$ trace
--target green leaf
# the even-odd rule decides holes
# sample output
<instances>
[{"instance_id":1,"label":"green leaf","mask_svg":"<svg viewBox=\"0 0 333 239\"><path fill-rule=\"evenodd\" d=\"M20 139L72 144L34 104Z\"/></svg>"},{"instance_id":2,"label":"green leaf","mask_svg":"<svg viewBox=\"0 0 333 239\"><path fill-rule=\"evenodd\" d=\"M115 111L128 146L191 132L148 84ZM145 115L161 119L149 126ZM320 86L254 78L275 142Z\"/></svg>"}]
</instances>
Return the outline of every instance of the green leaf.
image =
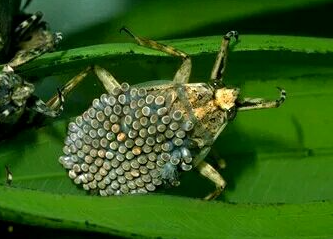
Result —
<instances>
[{"instance_id":1,"label":"green leaf","mask_svg":"<svg viewBox=\"0 0 333 239\"><path fill-rule=\"evenodd\" d=\"M0 218L25 223L105 232L128 237L196 238L332 238L333 193L332 160L333 144L331 133L333 129L332 119L333 67L333 39L273 36L242 36L241 42L232 48L225 84L240 87L243 96L253 97L276 98L278 93L274 86L286 88L288 96L286 102L278 109L240 113L221 135L213 148L209 159L221 157L227 161L227 169L220 171L229 184L219 202L204 202L197 199L214 189L212 185L193 171L184 175L181 186L174 189L159 190L159 194L150 196L134 196L102 198L85 195L84 191L76 187L66 175L65 171L57 161L61 154L68 118L79 114L90 105L91 100L103 91L95 77L91 76L69 97L64 114L61 119L38 129L28 129L2 143L0 150L0 169L8 164L14 176L12 187L0 186ZM139 47L133 44L108 44L46 54L20 69L21 74L29 77L54 75L37 84L37 93L44 97L50 96L58 84L63 83L89 64L100 64L108 69L120 81L138 83L146 80L171 79L180 61L159 52ZM193 57L193 81L201 82L208 78L222 37L207 37L165 42L183 50ZM0 177L5 181L4 171L0 170ZM167 196L172 194L178 197Z\"/></svg>"},{"instance_id":2,"label":"green leaf","mask_svg":"<svg viewBox=\"0 0 333 239\"><path fill-rule=\"evenodd\" d=\"M135 238L191 238L195 239L226 238L319 238L331 238L333 233L332 222L333 203L329 202L311 203L296 205L247 205L241 204L235 205L224 203L208 202L169 196L124 196L104 198L99 197L58 195L28 190L0 187L0 192L3 198L0 202L0 207L6 208L0 211L0 215L12 220L26 220L31 224L96 231Z\"/></svg>"},{"instance_id":3,"label":"green leaf","mask_svg":"<svg viewBox=\"0 0 333 239\"><path fill-rule=\"evenodd\" d=\"M97 45L46 54L19 69L25 73L37 70L39 75L41 72L49 75L55 72L59 72L59 68L62 67L62 72L68 68L76 67L81 65L85 66L93 61L101 61L107 59L109 64L118 64L122 61L127 60L128 57L133 58L137 61L142 61L141 55L148 56L167 56L167 54L158 51L145 48L133 43L114 43L110 44ZM241 35L239 41L232 50L238 52L251 51L289 51L303 53L333 53L333 40L322 38L300 37L277 36L261 35ZM218 51L222 36L213 36L211 37L205 37L177 40L161 41L162 43L171 45L185 51L192 56L215 53Z\"/></svg>"}]
</instances>

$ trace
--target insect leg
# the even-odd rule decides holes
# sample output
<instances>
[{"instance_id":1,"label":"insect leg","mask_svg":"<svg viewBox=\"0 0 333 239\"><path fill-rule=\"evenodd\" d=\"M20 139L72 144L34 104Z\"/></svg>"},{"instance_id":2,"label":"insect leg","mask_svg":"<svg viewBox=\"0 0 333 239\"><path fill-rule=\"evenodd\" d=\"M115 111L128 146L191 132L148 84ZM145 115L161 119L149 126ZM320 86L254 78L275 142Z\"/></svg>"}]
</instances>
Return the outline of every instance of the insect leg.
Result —
<instances>
[{"instance_id":1,"label":"insect leg","mask_svg":"<svg viewBox=\"0 0 333 239\"><path fill-rule=\"evenodd\" d=\"M28 42L21 42L19 48L21 49L17 51L17 52L13 58L8 64L9 65L14 68L24 64L38 57L47 52L53 51L62 39L62 34L58 32L52 34L49 32L44 30L40 30L34 32L31 37L32 37L30 41ZM39 40L42 39L44 40Z\"/></svg>"},{"instance_id":2,"label":"insect leg","mask_svg":"<svg viewBox=\"0 0 333 239\"><path fill-rule=\"evenodd\" d=\"M63 110L63 105L64 99L62 95L60 90L58 88L58 95L59 105L58 109L53 109L55 108L50 107L43 101L36 96L34 96L30 97L27 101L27 107L35 111L50 117L57 117Z\"/></svg>"},{"instance_id":3,"label":"insect leg","mask_svg":"<svg viewBox=\"0 0 333 239\"><path fill-rule=\"evenodd\" d=\"M139 37L135 35L130 31L126 28L124 27L120 29L120 31L124 31L134 38L137 43L142 46L150 48L161 51L170 55L180 57L183 59L183 63L177 71L174 77L173 81L176 83L188 83L191 71L192 66L191 59L187 54L171 46L169 46L159 43L155 41L140 37Z\"/></svg>"},{"instance_id":4,"label":"insect leg","mask_svg":"<svg viewBox=\"0 0 333 239\"><path fill-rule=\"evenodd\" d=\"M15 36L17 52L13 58L8 64L12 67L16 67L21 65L49 51L53 51L62 39L62 34L58 32L52 33L46 29L46 25L45 22L40 22L43 15L41 12L37 12L17 26L14 32Z\"/></svg>"},{"instance_id":5,"label":"insect leg","mask_svg":"<svg viewBox=\"0 0 333 239\"><path fill-rule=\"evenodd\" d=\"M116 79L105 69L99 66L94 66L93 68L94 72L102 83L103 83L104 87L108 93L111 93L115 87L120 87L120 85Z\"/></svg>"},{"instance_id":6,"label":"insect leg","mask_svg":"<svg viewBox=\"0 0 333 239\"><path fill-rule=\"evenodd\" d=\"M60 89L61 95L62 97L66 97L87 75L92 69L99 79L103 84L107 92L111 93L114 88L116 87L120 87L120 85L117 81L108 71L101 67L97 66L89 66L84 70L77 75L75 76L69 81ZM53 110L60 107L62 101L61 101L59 94L54 96L45 104Z\"/></svg>"},{"instance_id":7,"label":"insect leg","mask_svg":"<svg viewBox=\"0 0 333 239\"><path fill-rule=\"evenodd\" d=\"M224 35L223 37L221 45L220 50L216 58L216 60L211 73L211 83L214 87L219 86L221 85L226 67L228 54L228 50L231 38L234 37L237 41L238 39L238 32L236 31L231 31Z\"/></svg>"},{"instance_id":8,"label":"insect leg","mask_svg":"<svg viewBox=\"0 0 333 239\"><path fill-rule=\"evenodd\" d=\"M14 31L16 39L16 40L20 40L32 27L39 23L39 22L42 18L43 17L43 13L39 11L33 14L28 18L22 22L16 27Z\"/></svg>"},{"instance_id":9,"label":"insect leg","mask_svg":"<svg viewBox=\"0 0 333 239\"><path fill-rule=\"evenodd\" d=\"M199 173L210 180L215 183L216 189L211 193L207 195L204 199L205 200L210 200L214 199L219 196L225 187L226 186L226 182L218 172L209 164L204 161L201 161L197 167Z\"/></svg>"},{"instance_id":10,"label":"insect leg","mask_svg":"<svg viewBox=\"0 0 333 239\"><path fill-rule=\"evenodd\" d=\"M278 88L280 92L280 98L276 100L270 101L266 101L262 99L251 99L247 98L242 101L238 102L237 103L237 110L240 111L252 110L259 109L276 108L278 107L285 101L286 97L286 93L284 89Z\"/></svg>"},{"instance_id":11,"label":"insect leg","mask_svg":"<svg viewBox=\"0 0 333 239\"><path fill-rule=\"evenodd\" d=\"M212 166L217 169L219 170L220 169L225 169L227 167L227 163L225 159L221 158L221 156L218 149L216 148L212 148L210 152L211 152L211 156L213 159L213 161ZM207 155L208 154L204 155L203 159L207 156Z\"/></svg>"},{"instance_id":12,"label":"insect leg","mask_svg":"<svg viewBox=\"0 0 333 239\"><path fill-rule=\"evenodd\" d=\"M48 100L46 104L50 109L54 110L61 107L63 101L62 98L67 96L80 82L84 79L91 70L93 68L90 66L85 69L86 70L81 71L78 75L75 76L70 80L60 89L60 93L61 97L59 97L59 93L55 95L50 99Z\"/></svg>"}]
</instances>

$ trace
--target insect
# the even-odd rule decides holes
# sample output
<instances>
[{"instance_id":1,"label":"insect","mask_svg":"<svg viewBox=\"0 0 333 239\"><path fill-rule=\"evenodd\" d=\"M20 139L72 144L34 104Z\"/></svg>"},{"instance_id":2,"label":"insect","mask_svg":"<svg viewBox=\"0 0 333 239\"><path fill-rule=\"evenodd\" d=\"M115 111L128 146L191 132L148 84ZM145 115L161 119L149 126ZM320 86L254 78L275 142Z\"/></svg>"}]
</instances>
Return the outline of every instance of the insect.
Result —
<instances>
[{"instance_id":1,"label":"insect","mask_svg":"<svg viewBox=\"0 0 333 239\"><path fill-rule=\"evenodd\" d=\"M68 131L63 149L63 154L58 161L68 170L68 174L75 184L80 185L86 190L96 192L103 196L152 192L162 185L178 186L181 174L196 168L200 174L206 177L216 185L216 189L204 198L207 200L215 199L227 185L225 181L215 168L204 161L214 142L223 130L229 121L233 119L239 111L279 107L286 98L286 92L281 88L279 99L271 101L247 98L242 100L238 98L239 93L238 89L226 87L223 83L223 77L227 61L229 43L233 37L237 39L239 34L235 31L228 32L224 37L211 74L211 78L208 83L189 83L191 68L191 59L186 53L172 47L150 40L136 36L127 29L121 29L132 36L139 45L155 49L182 58L183 62L171 82L148 82L132 86L126 83L120 84L109 72L98 66L89 67L76 79L77 83L89 70L93 70L104 85L107 92L92 102L92 106L68 125Z\"/></svg>"},{"instance_id":2,"label":"insect","mask_svg":"<svg viewBox=\"0 0 333 239\"><path fill-rule=\"evenodd\" d=\"M46 52L54 50L62 38L62 35L58 32L54 34L47 30L45 26L46 23L41 21L43 15L41 12L37 12L21 23L15 28L12 42L14 55L12 59L5 65L0 73L0 119L1 137L7 133L19 122L25 112L30 110L31 111L38 112L47 116L54 117L58 116L62 109L62 103L58 104L57 107L51 107L33 94L34 90L34 85L26 81L19 75L14 73L14 69L39 56ZM59 89L57 96L60 102L63 102L63 98Z\"/></svg>"}]
</instances>

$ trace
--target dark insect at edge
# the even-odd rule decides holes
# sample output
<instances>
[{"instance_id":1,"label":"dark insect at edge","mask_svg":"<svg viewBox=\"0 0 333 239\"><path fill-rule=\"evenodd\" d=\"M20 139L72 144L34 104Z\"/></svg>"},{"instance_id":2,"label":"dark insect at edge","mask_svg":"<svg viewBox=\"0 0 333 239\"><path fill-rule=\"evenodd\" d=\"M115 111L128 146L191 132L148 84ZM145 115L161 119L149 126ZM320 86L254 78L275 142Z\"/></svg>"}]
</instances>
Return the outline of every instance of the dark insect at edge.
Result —
<instances>
[{"instance_id":1,"label":"dark insect at edge","mask_svg":"<svg viewBox=\"0 0 333 239\"><path fill-rule=\"evenodd\" d=\"M55 97L59 98L59 104L53 107L44 102L33 94L35 89L33 84L30 83L25 80L19 75L15 73L14 69L49 51L53 51L58 44L62 40L62 36L59 32L51 33L46 27L46 23L41 20L43 15L41 12L37 12L31 15L17 26L11 26L14 27L12 40L9 44L12 52L13 58L5 65L0 73L0 138L11 132L15 125L19 123L25 124L27 119L22 116L27 112L37 112L46 116L55 117L61 113L63 106L63 97L59 89Z\"/></svg>"}]
</instances>

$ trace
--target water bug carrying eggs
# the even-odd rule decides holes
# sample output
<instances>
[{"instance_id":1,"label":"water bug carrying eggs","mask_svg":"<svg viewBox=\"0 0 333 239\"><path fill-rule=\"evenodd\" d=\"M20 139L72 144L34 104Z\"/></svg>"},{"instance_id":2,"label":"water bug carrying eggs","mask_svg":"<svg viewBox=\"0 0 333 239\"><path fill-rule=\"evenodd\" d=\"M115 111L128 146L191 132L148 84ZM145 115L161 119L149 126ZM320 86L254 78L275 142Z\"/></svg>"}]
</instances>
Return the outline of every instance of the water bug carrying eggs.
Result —
<instances>
[{"instance_id":1,"label":"water bug carrying eggs","mask_svg":"<svg viewBox=\"0 0 333 239\"><path fill-rule=\"evenodd\" d=\"M60 163L68 170L68 174L75 184L81 185L86 191L97 191L101 196L126 194L145 193L154 191L160 186L165 184L176 186L180 183L179 179L182 173L196 168L199 173L212 181L216 186L216 190L206 196L207 200L216 198L225 187L226 183L218 172L204 160L215 140L223 130L229 121L233 119L238 111L269 108L275 108L281 105L286 96L285 91L280 89L280 98L272 101L247 98L243 100L238 99L239 89L227 88L222 82L226 64L229 44L232 37L238 38L238 32L232 31L225 35L208 83L188 83L191 70L191 58L185 53L172 47L133 35L127 28L123 30L133 37L139 45L155 49L182 58L183 62L170 83L152 84L147 83L131 86L126 83L119 83L109 72L98 66L89 67L71 80L65 87L64 95L71 90L86 76L89 71L93 70L103 84L107 92L94 100L91 107L69 124L68 131L63 150L64 154L59 159Z\"/></svg>"}]
</instances>

